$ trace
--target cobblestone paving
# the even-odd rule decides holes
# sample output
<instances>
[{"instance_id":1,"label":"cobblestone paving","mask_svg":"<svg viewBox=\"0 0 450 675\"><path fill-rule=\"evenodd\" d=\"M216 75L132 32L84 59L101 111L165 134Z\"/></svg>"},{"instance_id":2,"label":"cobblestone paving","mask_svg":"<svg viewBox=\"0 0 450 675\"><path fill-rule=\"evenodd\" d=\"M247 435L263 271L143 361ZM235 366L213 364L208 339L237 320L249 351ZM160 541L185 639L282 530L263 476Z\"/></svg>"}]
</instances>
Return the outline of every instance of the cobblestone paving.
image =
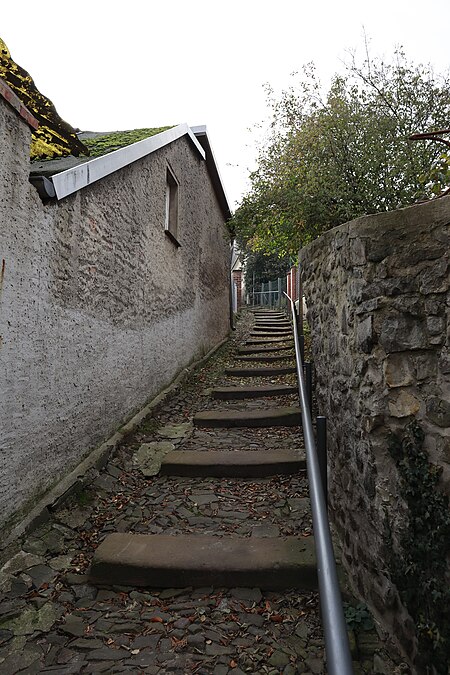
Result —
<instances>
[{"instance_id":1,"label":"cobblestone paving","mask_svg":"<svg viewBox=\"0 0 450 675\"><path fill-rule=\"evenodd\" d=\"M135 461L140 445L165 440L180 449L221 449L301 448L301 436L295 429L193 429L189 423L196 411L211 408L212 402L206 392L212 385L230 383L236 378L223 378L223 369L232 364L235 347L249 327L249 319L242 321L237 335L206 366L197 372L139 428L113 455L102 472L93 473L91 484L52 513L51 518L24 540L0 571L0 674L5 675L43 673L189 673L221 675L249 673L292 674L297 673L324 674L323 642L316 593L284 592L262 592L256 588L214 589L136 589L124 587L98 588L89 585L87 573L94 550L109 532L170 533L197 533L243 537L288 536L311 536L307 481L304 473L289 477L272 477L261 480L171 478L157 475L145 477ZM241 402L214 402L214 406L240 408ZM286 397L283 405L295 404L295 397ZM291 375L274 381L293 382Z\"/></svg>"}]
</instances>

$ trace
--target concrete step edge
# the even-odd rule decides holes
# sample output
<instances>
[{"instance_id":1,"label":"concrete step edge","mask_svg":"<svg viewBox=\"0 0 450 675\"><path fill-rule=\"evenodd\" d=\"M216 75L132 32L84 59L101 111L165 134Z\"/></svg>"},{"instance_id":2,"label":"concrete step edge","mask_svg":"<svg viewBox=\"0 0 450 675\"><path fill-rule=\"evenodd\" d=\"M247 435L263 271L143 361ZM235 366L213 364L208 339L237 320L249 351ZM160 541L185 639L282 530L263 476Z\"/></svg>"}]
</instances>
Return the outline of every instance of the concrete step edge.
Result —
<instances>
[{"instance_id":1,"label":"concrete step edge","mask_svg":"<svg viewBox=\"0 0 450 675\"><path fill-rule=\"evenodd\" d=\"M257 587L263 589L280 590L293 587L308 590L317 588L316 564L313 537L261 538L216 537L203 535L155 535L114 533L107 536L96 550L90 570L90 581L95 584L120 585L139 587L169 588L200 587L208 586L219 587Z\"/></svg>"},{"instance_id":2,"label":"concrete step edge","mask_svg":"<svg viewBox=\"0 0 450 675\"><path fill-rule=\"evenodd\" d=\"M254 387L244 387L246 386L236 387L231 386L223 387L217 387L212 389L211 394L212 398L223 400L241 400L247 398L272 397L290 395L298 393L298 387L293 385L280 384L282 385L265 385Z\"/></svg>"},{"instance_id":3,"label":"concrete step edge","mask_svg":"<svg viewBox=\"0 0 450 675\"><path fill-rule=\"evenodd\" d=\"M288 475L306 469L306 463L305 456L299 452L285 450L239 451L192 451L180 450L168 453L162 461L160 473L164 475L169 475L191 477L228 477L259 478L274 475Z\"/></svg>"},{"instance_id":4,"label":"concrete step edge","mask_svg":"<svg viewBox=\"0 0 450 675\"><path fill-rule=\"evenodd\" d=\"M266 363L281 361L291 360L296 357L292 354L278 355L261 354L251 354L249 355L237 355L237 360L240 361L250 362L254 361L259 362L268 362Z\"/></svg>"},{"instance_id":5,"label":"concrete step edge","mask_svg":"<svg viewBox=\"0 0 450 675\"><path fill-rule=\"evenodd\" d=\"M287 374L291 374L297 372L295 367L285 366L287 367L247 368L230 368L225 370L225 374L231 376L249 377L268 376L274 376Z\"/></svg>"},{"instance_id":6,"label":"concrete step edge","mask_svg":"<svg viewBox=\"0 0 450 675\"><path fill-rule=\"evenodd\" d=\"M193 418L193 422L196 427L209 428L261 427L282 426L299 426L301 423L301 413L299 407L294 406L290 407L282 407L267 409L251 409L244 411L237 411L232 409L222 410L208 410L197 413Z\"/></svg>"},{"instance_id":7,"label":"concrete step edge","mask_svg":"<svg viewBox=\"0 0 450 675\"><path fill-rule=\"evenodd\" d=\"M263 354L275 352L280 351L282 352L287 351L293 351L293 345L279 345L281 346L274 345L276 346L260 347L256 346L252 347L242 347L238 349L237 353L238 355L245 354L249 355L254 354Z\"/></svg>"}]
</instances>

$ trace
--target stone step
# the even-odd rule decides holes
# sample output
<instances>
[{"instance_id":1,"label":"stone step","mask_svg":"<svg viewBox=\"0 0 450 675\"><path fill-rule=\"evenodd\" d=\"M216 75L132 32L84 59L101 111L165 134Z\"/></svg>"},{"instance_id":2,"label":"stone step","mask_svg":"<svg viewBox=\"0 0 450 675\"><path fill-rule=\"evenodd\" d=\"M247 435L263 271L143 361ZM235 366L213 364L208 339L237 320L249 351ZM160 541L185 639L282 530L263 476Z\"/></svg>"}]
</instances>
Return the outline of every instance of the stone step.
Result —
<instances>
[{"instance_id":1,"label":"stone step","mask_svg":"<svg viewBox=\"0 0 450 675\"><path fill-rule=\"evenodd\" d=\"M238 354L262 354L281 351L290 351L293 349L293 345L285 345L283 344L279 346L265 346L257 347L259 346L249 347L242 347L238 349ZM263 345L268 344L264 341L259 344Z\"/></svg>"},{"instance_id":2,"label":"stone step","mask_svg":"<svg viewBox=\"0 0 450 675\"><path fill-rule=\"evenodd\" d=\"M162 461L160 473L166 475L194 477L230 477L257 478L282 474L292 474L306 468L305 458L301 456L298 452L285 450L243 451L182 451L170 451Z\"/></svg>"},{"instance_id":3,"label":"stone step","mask_svg":"<svg viewBox=\"0 0 450 675\"><path fill-rule=\"evenodd\" d=\"M294 355L265 355L263 354L257 355L251 354L253 355L237 355L237 359L241 361L258 361L273 362L285 360L294 358Z\"/></svg>"},{"instance_id":4,"label":"stone step","mask_svg":"<svg viewBox=\"0 0 450 675\"><path fill-rule=\"evenodd\" d=\"M271 337L266 339L260 337L256 337L246 340L245 343L247 345L265 345L270 346L280 344L285 345L283 346L293 345L293 340L287 336L279 338L275 337Z\"/></svg>"},{"instance_id":5,"label":"stone step","mask_svg":"<svg viewBox=\"0 0 450 675\"><path fill-rule=\"evenodd\" d=\"M239 400L249 398L272 397L289 395L298 393L298 389L296 386L284 384L274 384L272 385L264 385L253 387L244 387L246 386L236 387L231 386L223 387L219 387L212 389L211 396L216 399L225 400Z\"/></svg>"},{"instance_id":6,"label":"stone step","mask_svg":"<svg viewBox=\"0 0 450 675\"><path fill-rule=\"evenodd\" d=\"M274 330L285 331L292 329L292 325L288 324L281 324L265 323L267 322L262 323L256 322L252 327L253 330L264 330L270 331Z\"/></svg>"},{"instance_id":7,"label":"stone step","mask_svg":"<svg viewBox=\"0 0 450 675\"><path fill-rule=\"evenodd\" d=\"M285 322L289 320L284 316L261 315L254 315L254 321L257 322Z\"/></svg>"},{"instance_id":8,"label":"stone step","mask_svg":"<svg viewBox=\"0 0 450 675\"><path fill-rule=\"evenodd\" d=\"M290 588L313 590L317 588L316 566L313 537L259 538L218 537L202 535L155 535L114 533L107 536L96 550L90 570L90 582L96 584L161 588L207 587L256 587L267 590L280 590Z\"/></svg>"},{"instance_id":9,"label":"stone step","mask_svg":"<svg viewBox=\"0 0 450 675\"><path fill-rule=\"evenodd\" d=\"M256 323L260 323L281 324L291 324L291 321L285 317L258 316L254 318Z\"/></svg>"},{"instance_id":10,"label":"stone step","mask_svg":"<svg viewBox=\"0 0 450 675\"><path fill-rule=\"evenodd\" d=\"M230 376L249 377L271 376L275 376L296 373L296 367L292 366L276 366L274 367L241 368L238 367L225 369L225 374Z\"/></svg>"},{"instance_id":11,"label":"stone step","mask_svg":"<svg viewBox=\"0 0 450 675\"><path fill-rule=\"evenodd\" d=\"M271 338L279 338L279 339L292 337L292 331L268 331L270 332L262 331L251 331L249 335L250 338L264 337Z\"/></svg>"},{"instance_id":12,"label":"stone step","mask_svg":"<svg viewBox=\"0 0 450 675\"><path fill-rule=\"evenodd\" d=\"M275 333L281 333L292 332L292 326L269 326L265 324L263 325L256 324L252 328L252 332Z\"/></svg>"},{"instance_id":13,"label":"stone step","mask_svg":"<svg viewBox=\"0 0 450 675\"><path fill-rule=\"evenodd\" d=\"M261 318L257 318L255 321L255 325L260 325L283 326L291 326L292 324L291 322L285 319L277 319Z\"/></svg>"},{"instance_id":14,"label":"stone step","mask_svg":"<svg viewBox=\"0 0 450 675\"><path fill-rule=\"evenodd\" d=\"M301 424L301 415L299 407L293 406L291 407L281 407L270 409L249 409L245 411L227 410L213 410L201 411L194 416L193 422L196 427L222 428L251 427L298 426Z\"/></svg>"},{"instance_id":15,"label":"stone step","mask_svg":"<svg viewBox=\"0 0 450 675\"><path fill-rule=\"evenodd\" d=\"M262 314L268 315L271 316L277 316L281 317L286 318L286 314L283 312L278 310L274 310L259 308L261 309L253 309L249 310L255 315L258 316Z\"/></svg>"}]
</instances>

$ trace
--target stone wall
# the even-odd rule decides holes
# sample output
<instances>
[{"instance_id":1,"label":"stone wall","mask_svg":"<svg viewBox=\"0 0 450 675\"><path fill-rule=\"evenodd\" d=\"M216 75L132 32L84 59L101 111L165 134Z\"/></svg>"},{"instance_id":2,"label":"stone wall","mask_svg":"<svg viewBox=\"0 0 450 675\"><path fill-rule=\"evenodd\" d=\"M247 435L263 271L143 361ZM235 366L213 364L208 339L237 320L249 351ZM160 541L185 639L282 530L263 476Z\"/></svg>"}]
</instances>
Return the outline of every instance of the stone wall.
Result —
<instances>
[{"instance_id":1,"label":"stone wall","mask_svg":"<svg viewBox=\"0 0 450 675\"><path fill-rule=\"evenodd\" d=\"M229 324L229 237L205 164L185 137L57 203L43 204L28 179L30 130L13 109L0 98L0 259L3 263L0 315L0 526L8 525L34 501L174 378L185 365L200 357L227 335ZM168 161L179 181L179 249L164 232L166 166Z\"/></svg>"},{"instance_id":2,"label":"stone wall","mask_svg":"<svg viewBox=\"0 0 450 675\"><path fill-rule=\"evenodd\" d=\"M329 427L329 456L331 515L341 536L343 561L357 590L411 658L411 624L386 573L383 545L383 527L386 509L395 531L400 526L404 507L399 496L397 471L388 449L390 432L400 432L414 416L426 432L425 445L431 461L443 467L441 488L450 494L450 413L449 390L450 367L448 347L449 277L448 270L450 201L449 197L433 202L379 215L363 217L329 231L300 252L303 283L311 329L319 414L327 415Z\"/></svg>"}]
</instances>

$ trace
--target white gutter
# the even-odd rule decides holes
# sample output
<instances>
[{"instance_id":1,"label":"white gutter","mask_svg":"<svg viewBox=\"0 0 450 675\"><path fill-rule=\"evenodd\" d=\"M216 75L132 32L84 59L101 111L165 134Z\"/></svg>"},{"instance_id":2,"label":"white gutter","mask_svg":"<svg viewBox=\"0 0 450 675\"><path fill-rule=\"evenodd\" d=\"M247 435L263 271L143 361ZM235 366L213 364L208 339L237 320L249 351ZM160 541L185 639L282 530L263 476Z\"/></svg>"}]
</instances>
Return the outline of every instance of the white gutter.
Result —
<instances>
[{"instance_id":1,"label":"white gutter","mask_svg":"<svg viewBox=\"0 0 450 675\"><path fill-rule=\"evenodd\" d=\"M90 160L52 176L52 180L57 198L61 199L144 157L165 146L183 136L187 135L202 158L206 160L206 155L204 150L189 126L185 124L181 124L175 127L112 152L106 155Z\"/></svg>"}]
</instances>

